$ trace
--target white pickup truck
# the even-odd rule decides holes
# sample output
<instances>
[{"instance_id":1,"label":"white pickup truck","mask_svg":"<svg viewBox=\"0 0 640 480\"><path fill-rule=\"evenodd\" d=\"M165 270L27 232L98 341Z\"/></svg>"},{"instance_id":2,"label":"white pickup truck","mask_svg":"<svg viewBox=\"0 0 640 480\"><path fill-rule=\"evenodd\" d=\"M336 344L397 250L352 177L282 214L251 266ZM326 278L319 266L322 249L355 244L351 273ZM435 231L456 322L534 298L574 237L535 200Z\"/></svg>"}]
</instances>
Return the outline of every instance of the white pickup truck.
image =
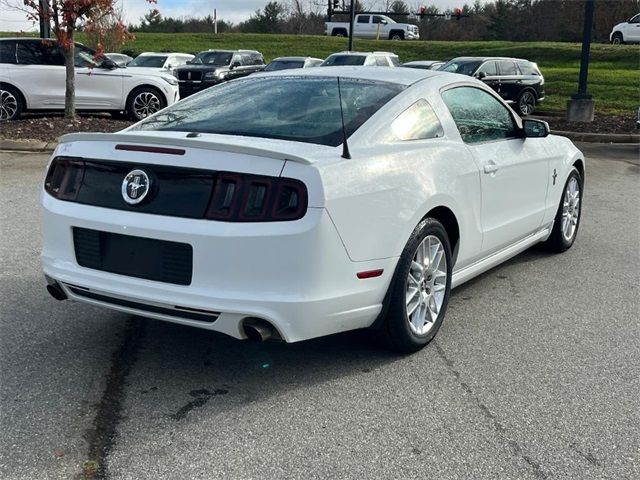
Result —
<instances>
[{"instance_id":1,"label":"white pickup truck","mask_svg":"<svg viewBox=\"0 0 640 480\"><path fill-rule=\"evenodd\" d=\"M419 31L416 25L401 23L397 23L392 19L384 15L368 14L359 14L355 16L354 31L354 37L367 38L378 38L396 40L419 40ZM325 35L344 37L349 36L349 22L325 22Z\"/></svg>"}]
</instances>

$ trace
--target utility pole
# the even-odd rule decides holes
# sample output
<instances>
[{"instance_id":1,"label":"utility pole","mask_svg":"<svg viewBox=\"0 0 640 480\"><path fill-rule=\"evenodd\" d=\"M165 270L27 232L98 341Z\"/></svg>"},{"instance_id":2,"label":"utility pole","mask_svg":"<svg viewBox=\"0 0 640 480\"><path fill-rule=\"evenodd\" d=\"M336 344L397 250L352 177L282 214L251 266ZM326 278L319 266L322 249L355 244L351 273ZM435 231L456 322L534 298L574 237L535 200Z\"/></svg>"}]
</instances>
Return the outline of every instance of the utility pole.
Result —
<instances>
[{"instance_id":1,"label":"utility pole","mask_svg":"<svg viewBox=\"0 0 640 480\"><path fill-rule=\"evenodd\" d=\"M595 103L591 95L587 93L587 87L590 47L592 36L593 26L594 0L585 0L585 12L583 30L583 34L579 80L578 93L573 95L567 105L567 120L570 122L592 122L594 118Z\"/></svg>"},{"instance_id":2,"label":"utility pole","mask_svg":"<svg viewBox=\"0 0 640 480\"><path fill-rule=\"evenodd\" d=\"M213 15L214 23L214 34L216 34L218 33L217 22L217 11L218 10L214 9L214 17Z\"/></svg>"},{"instance_id":3,"label":"utility pole","mask_svg":"<svg viewBox=\"0 0 640 480\"><path fill-rule=\"evenodd\" d=\"M355 0L351 0L350 9L349 35L348 50L353 52L354 25L355 21Z\"/></svg>"},{"instance_id":4,"label":"utility pole","mask_svg":"<svg viewBox=\"0 0 640 480\"><path fill-rule=\"evenodd\" d=\"M51 36L50 22L49 11L49 0L39 0L39 4L40 12L39 18L40 38L50 38Z\"/></svg>"}]
</instances>

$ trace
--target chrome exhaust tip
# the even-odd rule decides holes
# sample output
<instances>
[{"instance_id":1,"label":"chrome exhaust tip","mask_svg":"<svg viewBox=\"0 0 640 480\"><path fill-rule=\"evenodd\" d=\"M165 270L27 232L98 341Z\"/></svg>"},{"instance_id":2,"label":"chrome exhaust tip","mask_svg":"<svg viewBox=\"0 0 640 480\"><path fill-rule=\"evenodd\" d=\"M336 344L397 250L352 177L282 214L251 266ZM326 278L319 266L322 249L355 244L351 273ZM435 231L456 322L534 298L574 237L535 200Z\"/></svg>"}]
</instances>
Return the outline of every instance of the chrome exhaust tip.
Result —
<instances>
[{"instance_id":1,"label":"chrome exhaust tip","mask_svg":"<svg viewBox=\"0 0 640 480\"><path fill-rule=\"evenodd\" d=\"M279 339L280 335L270 323L264 320L256 318L250 318L245 321L243 327L244 332L248 340L255 342L263 342L272 339Z\"/></svg>"}]
</instances>

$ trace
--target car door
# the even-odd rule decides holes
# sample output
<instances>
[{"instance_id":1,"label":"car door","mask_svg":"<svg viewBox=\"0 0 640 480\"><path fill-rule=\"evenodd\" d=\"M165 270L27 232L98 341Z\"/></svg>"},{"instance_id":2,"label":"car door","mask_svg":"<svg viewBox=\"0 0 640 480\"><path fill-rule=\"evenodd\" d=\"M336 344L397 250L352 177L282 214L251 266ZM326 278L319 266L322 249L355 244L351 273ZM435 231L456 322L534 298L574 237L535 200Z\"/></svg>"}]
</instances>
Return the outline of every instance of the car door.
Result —
<instances>
[{"instance_id":1,"label":"car door","mask_svg":"<svg viewBox=\"0 0 640 480\"><path fill-rule=\"evenodd\" d=\"M500 81L500 95L504 100L516 101L518 97L519 92L522 87L522 80L520 77L515 61L511 60L501 60L497 62Z\"/></svg>"},{"instance_id":2,"label":"car door","mask_svg":"<svg viewBox=\"0 0 640 480\"><path fill-rule=\"evenodd\" d=\"M472 153L480 169L482 197L481 204L481 220L483 233L482 250L484 255L493 253L539 230L544 218L546 195L549 178L549 157L545 145L545 139L524 138L510 110L500 101L488 92L480 88L469 86L461 86L443 90L442 97L453 118L462 139Z\"/></svg>"},{"instance_id":3,"label":"car door","mask_svg":"<svg viewBox=\"0 0 640 480\"><path fill-rule=\"evenodd\" d=\"M378 38L378 33L380 36L380 38L384 38L388 36L388 34L385 34L385 28L386 20L382 16L376 15L372 15L371 23L370 28L370 38Z\"/></svg>"},{"instance_id":4,"label":"car door","mask_svg":"<svg viewBox=\"0 0 640 480\"><path fill-rule=\"evenodd\" d=\"M76 44L74 56L75 70L76 107L80 109L103 110L118 110L124 108L123 85L124 69L108 69L100 67L100 62L95 59L95 52L82 45Z\"/></svg>"},{"instance_id":5,"label":"car door","mask_svg":"<svg viewBox=\"0 0 640 480\"><path fill-rule=\"evenodd\" d=\"M481 79L484 83L490 87L499 94L500 92L500 76L499 78L496 62L495 60L491 60L485 62L479 67L474 75L477 78Z\"/></svg>"},{"instance_id":6,"label":"car door","mask_svg":"<svg viewBox=\"0 0 640 480\"><path fill-rule=\"evenodd\" d=\"M51 41L33 40L21 40L17 41L16 52L17 63L13 67L12 76L18 85L23 87L23 91L27 97L27 104L30 109L57 109L64 108L65 101L66 75L64 64L64 59L55 42Z\"/></svg>"},{"instance_id":7,"label":"car door","mask_svg":"<svg viewBox=\"0 0 640 480\"><path fill-rule=\"evenodd\" d=\"M371 38L370 28L371 29L370 21L371 15L359 15L354 25L354 36L365 38Z\"/></svg>"},{"instance_id":8,"label":"car door","mask_svg":"<svg viewBox=\"0 0 640 480\"><path fill-rule=\"evenodd\" d=\"M640 15L635 15L637 16L632 17L629 21L624 27L623 37L626 42L640 42Z\"/></svg>"}]
</instances>

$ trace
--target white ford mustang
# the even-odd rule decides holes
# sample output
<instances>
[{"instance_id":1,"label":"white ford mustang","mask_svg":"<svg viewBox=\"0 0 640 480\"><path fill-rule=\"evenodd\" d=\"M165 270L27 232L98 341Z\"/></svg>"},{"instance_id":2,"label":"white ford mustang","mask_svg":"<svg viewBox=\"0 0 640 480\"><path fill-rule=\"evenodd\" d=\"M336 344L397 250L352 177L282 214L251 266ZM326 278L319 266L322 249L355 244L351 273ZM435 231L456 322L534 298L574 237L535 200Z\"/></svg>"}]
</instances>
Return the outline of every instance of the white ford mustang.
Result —
<instances>
[{"instance_id":1,"label":"white ford mustang","mask_svg":"<svg viewBox=\"0 0 640 480\"><path fill-rule=\"evenodd\" d=\"M570 248L579 226L585 166L583 154L567 139L550 135L546 122L520 119L489 87L471 78L437 71L362 67L328 67L256 75L210 88L115 134L74 134L63 137L50 162L42 196L44 241L42 259L49 292L57 299L69 298L134 314L217 331L239 338L279 338L292 342L353 329L375 327L396 349L415 352L433 338L443 321L451 289L541 241L556 253Z\"/></svg>"}]
</instances>

